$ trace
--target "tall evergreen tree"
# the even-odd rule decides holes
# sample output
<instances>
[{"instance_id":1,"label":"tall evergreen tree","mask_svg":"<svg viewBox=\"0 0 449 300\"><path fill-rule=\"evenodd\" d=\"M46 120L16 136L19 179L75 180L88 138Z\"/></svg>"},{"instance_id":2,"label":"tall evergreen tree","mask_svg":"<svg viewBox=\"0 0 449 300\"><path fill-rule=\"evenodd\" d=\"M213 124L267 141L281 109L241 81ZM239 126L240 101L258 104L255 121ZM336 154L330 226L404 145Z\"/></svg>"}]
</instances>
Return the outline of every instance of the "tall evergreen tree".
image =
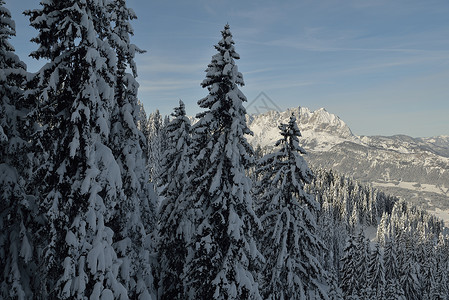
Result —
<instances>
[{"instance_id":1,"label":"tall evergreen tree","mask_svg":"<svg viewBox=\"0 0 449 300\"><path fill-rule=\"evenodd\" d=\"M138 128L143 134L145 138L145 144L140 146L144 151L145 156L148 160L148 144L149 130L149 126L148 122L149 122L143 103L139 100L138 99L139 115L138 124Z\"/></svg>"},{"instance_id":2,"label":"tall evergreen tree","mask_svg":"<svg viewBox=\"0 0 449 300\"><path fill-rule=\"evenodd\" d=\"M389 279L386 281L385 298L386 299L405 300L407 299L404 294L404 292L400 284L398 279Z\"/></svg>"},{"instance_id":3,"label":"tall evergreen tree","mask_svg":"<svg viewBox=\"0 0 449 300\"><path fill-rule=\"evenodd\" d=\"M150 180L154 185L155 187L159 186L159 176L161 172L161 168L162 148L162 129L163 131L162 117L158 109L149 115L148 126L148 138L148 155L149 159L148 164L148 168L150 176Z\"/></svg>"},{"instance_id":4,"label":"tall evergreen tree","mask_svg":"<svg viewBox=\"0 0 449 300\"><path fill-rule=\"evenodd\" d=\"M416 299L420 299L420 295L421 289L419 283L418 275L419 271L419 266L416 259L416 251L415 247L417 243L415 243L413 238L410 232L405 231L400 234L397 239L399 244L398 251L398 257L400 269L399 276L403 291L406 299L414 300Z\"/></svg>"},{"instance_id":5,"label":"tall evergreen tree","mask_svg":"<svg viewBox=\"0 0 449 300\"><path fill-rule=\"evenodd\" d=\"M168 138L167 127L170 122L170 117L167 115L165 115L163 119L162 127L161 132L161 153L164 153L166 150L168 146ZM161 175L160 173L159 175Z\"/></svg>"},{"instance_id":6,"label":"tall evergreen tree","mask_svg":"<svg viewBox=\"0 0 449 300\"><path fill-rule=\"evenodd\" d=\"M158 248L160 267L159 292L161 299L185 299L183 281L183 276L187 255L187 244L191 237L192 231L191 219L188 214L192 205L185 196L186 176L189 166L189 158L188 154L190 143L190 121L186 115L184 103L180 100L179 105L172 114L173 120L166 126L167 138L167 148L163 155L160 182L161 182L160 193L163 198L160 209L159 220L159 236L160 242Z\"/></svg>"},{"instance_id":7,"label":"tall evergreen tree","mask_svg":"<svg viewBox=\"0 0 449 300\"><path fill-rule=\"evenodd\" d=\"M147 141L143 133L139 130L138 126L141 110L137 98L138 84L135 79L137 75L137 68L134 60L135 54L144 52L130 42L130 37L133 33L130 21L137 18L134 12L126 6L126 0L117 0L110 3L108 7L114 25L108 39L117 56L117 63L115 79L115 93L111 123L110 146L119 166L123 187L124 197L117 203L115 213L109 224L115 233L114 246L122 262L119 274L131 298L155 298L156 294L153 283L151 262L149 254L152 246L149 237L155 226L155 210L156 200L148 182L147 157L145 152ZM127 73L128 66L132 73Z\"/></svg>"},{"instance_id":8,"label":"tall evergreen tree","mask_svg":"<svg viewBox=\"0 0 449 300\"><path fill-rule=\"evenodd\" d=\"M13 47L8 40L15 35L15 25L9 10L4 6L5 2L0 0L0 229L0 298L7 299L25 299L33 297L32 275L35 271L35 262L32 227L34 203L33 199L26 191L29 168L29 160L27 155L29 150L28 140L30 136L29 127L25 118L30 109L29 105L24 102L23 91L26 78L26 66L17 56Z\"/></svg>"},{"instance_id":9,"label":"tall evergreen tree","mask_svg":"<svg viewBox=\"0 0 449 300\"><path fill-rule=\"evenodd\" d=\"M392 239L388 238L385 242L384 255L385 277L386 280L391 279L398 279L399 270L398 265L397 254L396 245Z\"/></svg>"},{"instance_id":10,"label":"tall evergreen tree","mask_svg":"<svg viewBox=\"0 0 449 300\"><path fill-rule=\"evenodd\" d=\"M330 282L330 286L329 290L328 295L329 300L340 300L344 299L343 296L343 294L341 289L339 286L338 281L337 270L333 269L335 268L330 268L332 269L329 272Z\"/></svg>"},{"instance_id":11,"label":"tall evergreen tree","mask_svg":"<svg viewBox=\"0 0 449 300\"><path fill-rule=\"evenodd\" d=\"M385 240L384 257L385 279L386 288L385 289L385 299L405 299L405 295L400 282L400 275L399 277L400 270L398 264L398 254L396 241L394 239L395 237L388 234ZM385 220L389 220L386 217Z\"/></svg>"},{"instance_id":12,"label":"tall evergreen tree","mask_svg":"<svg viewBox=\"0 0 449 300\"><path fill-rule=\"evenodd\" d=\"M430 297L430 292L432 284L436 281L435 274L437 267L436 256L434 244L434 240L431 236L428 240L424 235L422 240L418 247L418 261L420 265L420 270L418 274L419 284L421 289L420 293L428 298Z\"/></svg>"},{"instance_id":13,"label":"tall evergreen tree","mask_svg":"<svg viewBox=\"0 0 449 300\"><path fill-rule=\"evenodd\" d=\"M376 244L375 248L371 253L368 264L368 268L367 272L368 274L367 279L368 285L371 290L371 299L385 299L384 291L386 286L385 279L385 272L383 262L383 256L379 244Z\"/></svg>"},{"instance_id":14,"label":"tall evergreen tree","mask_svg":"<svg viewBox=\"0 0 449 300\"><path fill-rule=\"evenodd\" d=\"M188 262L188 270L186 274L186 289L190 299L260 299L258 287L253 269L262 258L257 248L252 233L254 229L260 226L260 222L253 210L253 201L250 193L251 183L245 172L253 161L253 151L244 135L251 133L246 124L244 102L246 98L238 87L244 84L242 75L234 62L240 56L236 53L229 25L226 25L222 32L222 38L214 48L219 52L214 55L206 71L206 78L202 83L202 87L208 87L209 95L198 101L199 106L208 110L197 115L199 121L193 126L192 147L193 166L190 172L188 194L198 212L194 221L196 228L190 247L193 253Z\"/></svg>"},{"instance_id":15,"label":"tall evergreen tree","mask_svg":"<svg viewBox=\"0 0 449 300\"><path fill-rule=\"evenodd\" d=\"M264 299L327 299L325 287L325 272L319 258L324 249L318 233L316 221L319 204L312 196L304 191L304 184L311 182L312 174L301 154L306 153L299 145L299 139L301 135L296 123L296 118L292 115L288 123L279 125L281 138L276 144L279 148L275 153L264 156L258 163L256 173L263 174L255 192L258 198L258 211L261 215L262 224L265 229L261 244L266 261L264 275L263 295Z\"/></svg>"},{"instance_id":16,"label":"tall evergreen tree","mask_svg":"<svg viewBox=\"0 0 449 300\"><path fill-rule=\"evenodd\" d=\"M43 238L43 257L40 277L41 283L40 298L88 298L92 299L109 298L127 298L127 290L118 279L119 261L112 245L114 232L107 224L112 219L117 202L124 198L119 166L109 146L111 112L114 105L114 90L116 57L107 39L109 35L111 20L106 8L106 0L71 0L63 1L49 0L41 2L42 8L26 12L33 26L40 33L32 40L40 46L30 55L37 59L43 58L50 61L36 74L34 96L39 101L38 122L41 126L39 135L35 135L34 145L41 148L39 155L38 168L34 183L39 187L40 211L48 220Z\"/></svg>"},{"instance_id":17,"label":"tall evergreen tree","mask_svg":"<svg viewBox=\"0 0 449 300\"><path fill-rule=\"evenodd\" d=\"M446 299L449 294L448 273L448 263L447 258L442 258L445 256L438 255L435 273L435 281L431 282L430 292L429 297L432 299Z\"/></svg>"},{"instance_id":18,"label":"tall evergreen tree","mask_svg":"<svg viewBox=\"0 0 449 300\"><path fill-rule=\"evenodd\" d=\"M356 237L351 235L348 238L346 246L344 250L342 259L341 260L341 273L340 271L341 278L340 280L343 293L345 299L358 299L358 282L359 278L357 276L357 248Z\"/></svg>"},{"instance_id":19,"label":"tall evergreen tree","mask_svg":"<svg viewBox=\"0 0 449 300\"><path fill-rule=\"evenodd\" d=\"M368 282L368 274L369 256L370 250L369 241L366 237L362 229L361 228L357 236L356 247L357 247L355 260L356 264L357 291L359 296L363 299L368 297L368 292L370 284Z\"/></svg>"}]
</instances>

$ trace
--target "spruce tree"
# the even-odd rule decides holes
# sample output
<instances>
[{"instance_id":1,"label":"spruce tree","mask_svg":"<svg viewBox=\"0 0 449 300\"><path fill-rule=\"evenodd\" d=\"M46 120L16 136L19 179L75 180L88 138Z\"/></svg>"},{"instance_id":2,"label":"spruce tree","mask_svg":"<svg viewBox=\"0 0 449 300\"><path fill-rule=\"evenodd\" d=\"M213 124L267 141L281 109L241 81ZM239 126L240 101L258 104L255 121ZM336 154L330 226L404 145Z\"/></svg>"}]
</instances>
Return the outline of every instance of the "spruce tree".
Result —
<instances>
[{"instance_id":1,"label":"spruce tree","mask_svg":"<svg viewBox=\"0 0 449 300\"><path fill-rule=\"evenodd\" d=\"M436 249L436 269L434 270L435 278L434 282L431 283L430 296L433 299L445 299L444 296L449 295L448 272L449 268L447 252L447 241L443 234L439 235L438 243Z\"/></svg>"},{"instance_id":2,"label":"spruce tree","mask_svg":"<svg viewBox=\"0 0 449 300\"><path fill-rule=\"evenodd\" d=\"M365 236L362 228L358 234L356 243L357 247L356 254L356 270L357 286L358 294L362 299L367 296L367 290L369 290L370 285L368 281L368 273L369 255L370 251L369 246L369 240Z\"/></svg>"},{"instance_id":3,"label":"spruce tree","mask_svg":"<svg viewBox=\"0 0 449 300\"><path fill-rule=\"evenodd\" d=\"M329 274L330 280L330 286L329 290L328 295L329 300L340 300L344 299L342 291L338 284L337 270L333 269L335 268L330 268L332 269L328 272Z\"/></svg>"},{"instance_id":4,"label":"spruce tree","mask_svg":"<svg viewBox=\"0 0 449 300\"><path fill-rule=\"evenodd\" d=\"M432 299L447 299L447 295L449 295L448 275L448 264L447 257L445 258L439 257L435 272L435 280L431 282L430 293L429 297Z\"/></svg>"},{"instance_id":5,"label":"spruce tree","mask_svg":"<svg viewBox=\"0 0 449 300\"><path fill-rule=\"evenodd\" d=\"M111 123L110 146L120 168L121 179L123 184L124 197L116 204L114 215L108 225L115 231L114 242L114 247L122 263L119 274L121 280L124 284L130 298L155 298L156 294L154 287L150 254L152 246L150 236L155 226L155 210L156 200L152 193L148 179L146 148L147 140L138 127L141 110L137 99L138 85L136 81L137 73L136 65L134 60L135 54L145 52L130 43L130 37L133 33L130 21L137 18L134 12L126 6L126 0L117 0L109 4L108 9L114 25L108 39L117 56L117 66L115 72L114 99ZM127 73L127 67L131 70L133 74Z\"/></svg>"},{"instance_id":6,"label":"spruce tree","mask_svg":"<svg viewBox=\"0 0 449 300\"><path fill-rule=\"evenodd\" d=\"M159 217L159 240L158 253L160 265L159 292L161 299L181 299L185 298L183 282L183 276L187 255L187 244L191 237L192 227L188 212L192 205L185 196L186 176L189 166L189 159L188 154L190 143L190 121L186 115L184 103L180 100L179 105L172 114L173 120L166 126L167 138L167 148L163 155L163 159L161 165L161 175L160 179L161 183L160 192L162 199Z\"/></svg>"},{"instance_id":7,"label":"spruce tree","mask_svg":"<svg viewBox=\"0 0 449 300\"><path fill-rule=\"evenodd\" d=\"M406 229L398 235L397 240L399 244L398 251L399 271L400 269L399 276L401 285L406 299L414 300L420 298L420 289L418 277L419 270L419 266L416 259L416 243L414 238L410 232Z\"/></svg>"},{"instance_id":8,"label":"spruce tree","mask_svg":"<svg viewBox=\"0 0 449 300\"><path fill-rule=\"evenodd\" d=\"M36 260L34 246L33 226L34 200L26 191L28 176L30 169L30 162L27 155L30 150L28 141L31 129L25 117L32 107L24 101L23 93L26 77L26 66L14 52L15 50L8 40L15 35L15 25L9 10L4 6L5 2L0 0L0 229L0 299L29 299L33 297L33 276L36 266Z\"/></svg>"},{"instance_id":9,"label":"spruce tree","mask_svg":"<svg viewBox=\"0 0 449 300\"><path fill-rule=\"evenodd\" d=\"M398 245L394 235L388 234L385 241L384 256L385 280L386 287L385 290L385 299L406 299L404 293L400 280L400 269L398 263Z\"/></svg>"},{"instance_id":10,"label":"spruce tree","mask_svg":"<svg viewBox=\"0 0 449 300\"><path fill-rule=\"evenodd\" d=\"M113 218L116 205L124 196L119 166L109 146L111 114L114 103L114 91L116 56L107 39L109 35L111 20L106 9L106 1L80 0L63 1L49 0L41 2L42 8L26 12L38 34L33 40L40 47L30 55L35 58L49 60L35 76L32 96L40 102L37 121L41 126L39 134L34 136L33 144L41 149L37 154L37 172L33 182L38 187L40 211L47 220L43 237L43 255L39 277L41 282L39 298L88 298L92 299L109 298L127 298L127 290L118 279L120 262L112 245L114 232L107 224Z\"/></svg>"},{"instance_id":11,"label":"spruce tree","mask_svg":"<svg viewBox=\"0 0 449 300\"><path fill-rule=\"evenodd\" d=\"M139 100L138 101L139 113L138 124L138 128L143 134L145 138L145 144L141 145L142 150L144 150L145 157L148 159L148 150L149 126L148 122L149 122L143 103Z\"/></svg>"},{"instance_id":12,"label":"spruce tree","mask_svg":"<svg viewBox=\"0 0 449 300\"><path fill-rule=\"evenodd\" d=\"M419 244L418 249L418 260L420 267L419 274L418 272L419 285L421 289L421 294L429 298L431 287L435 280L435 270L437 269L436 254L434 250L434 239L432 235L428 237L423 237L424 240Z\"/></svg>"},{"instance_id":13,"label":"spruce tree","mask_svg":"<svg viewBox=\"0 0 449 300\"><path fill-rule=\"evenodd\" d=\"M386 299L405 300L407 299L404 294L404 292L400 284L398 279L389 279L386 281L385 298Z\"/></svg>"},{"instance_id":14,"label":"spruce tree","mask_svg":"<svg viewBox=\"0 0 449 300\"><path fill-rule=\"evenodd\" d=\"M253 161L253 150L243 135L251 133L246 123L245 115L246 111L242 103L247 100L238 87L244 84L242 75L234 62L240 56L236 53L229 25L226 25L222 32L222 38L214 48L219 52L214 55L206 71L206 78L202 83L203 88L208 88L209 95L198 101L199 106L207 110L197 115L198 121L193 127L192 146L192 164L187 193L197 212L194 221L196 228L189 249L193 252L188 262L186 277L186 290L190 299L260 299L256 275L253 270L262 258L256 246L252 231L260 226L260 222L253 210L253 201L250 193L251 183L245 172Z\"/></svg>"},{"instance_id":15,"label":"spruce tree","mask_svg":"<svg viewBox=\"0 0 449 300\"><path fill-rule=\"evenodd\" d=\"M357 249L357 245L355 236L350 235L348 238L347 243L344 249L343 256L341 260L341 270L340 274L341 278L340 280L341 284L341 288L345 299L353 299L357 298L359 285L358 282L359 278L357 276L357 256L358 258Z\"/></svg>"},{"instance_id":16,"label":"spruce tree","mask_svg":"<svg viewBox=\"0 0 449 300\"><path fill-rule=\"evenodd\" d=\"M256 189L258 205L257 211L260 212L262 224L265 229L260 245L266 260L263 276L264 282L262 290L264 299L327 299L325 287L325 271L320 262L320 255L325 251L319 236L316 223L319 204L312 196L304 191L304 184L311 182L312 174L301 154L306 153L299 145L299 139L301 135L296 123L296 117L292 115L288 123L279 125L281 138L275 145L280 148L275 152L267 155L259 160L256 173L263 175Z\"/></svg>"},{"instance_id":17,"label":"spruce tree","mask_svg":"<svg viewBox=\"0 0 449 300\"><path fill-rule=\"evenodd\" d=\"M161 132L161 153L164 153L166 150L168 146L168 142L167 144L168 138L167 127L170 122L170 117L167 115L165 115L163 119L162 127ZM160 173L159 175L161 175Z\"/></svg>"},{"instance_id":18,"label":"spruce tree","mask_svg":"<svg viewBox=\"0 0 449 300\"><path fill-rule=\"evenodd\" d=\"M148 155L149 159L148 164L148 168L150 177L150 181L154 184L155 188L160 185L159 180L159 176L161 172L162 145L162 132L163 128L162 123L162 117L158 109L149 115L148 126Z\"/></svg>"},{"instance_id":19,"label":"spruce tree","mask_svg":"<svg viewBox=\"0 0 449 300\"><path fill-rule=\"evenodd\" d=\"M397 254L396 245L392 238L387 238L385 242L384 255L385 277L386 280L393 279L397 280L399 277L399 269L398 265Z\"/></svg>"},{"instance_id":20,"label":"spruce tree","mask_svg":"<svg viewBox=\"0 0 449 300\"><path fill-rule=\"evenodd\" d=\"M368 268L367 273L368 273L367 280L367 284L370 288L372 293L372 299L385 299L384 291L386 286L385 281L385 272L383 262L383 256L380 247L377 243L369 258L368 264Z\"/></svg>"}]
</instances>

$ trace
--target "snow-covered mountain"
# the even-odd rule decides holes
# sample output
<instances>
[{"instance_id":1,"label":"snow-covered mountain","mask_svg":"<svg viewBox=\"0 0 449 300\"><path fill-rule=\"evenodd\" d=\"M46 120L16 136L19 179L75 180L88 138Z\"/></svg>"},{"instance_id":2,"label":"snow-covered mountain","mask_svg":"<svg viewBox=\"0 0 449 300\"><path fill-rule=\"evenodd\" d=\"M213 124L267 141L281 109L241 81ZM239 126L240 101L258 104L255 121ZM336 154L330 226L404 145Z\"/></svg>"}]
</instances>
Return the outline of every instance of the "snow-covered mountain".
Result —
<instances>
[{"instance_id":1,"label":"snow-covered mountain","mask_svg":"<svg viewBox=\"0 0 449 300\"><path fill-rule=\"evenodd\" d=\"M420 206L434 213L449 221L449 136L443 136L428 138L414 138L403 135L389 136L358 136L354 135L344 121L337 116L328 112L323 108L313 111L303 107L289 109L283 112L272 111L262 114L248 116L247 120L250 128L255 134L247 139L255 146L259 145L263 148L272 148L279 137L278 124L287 122L293 112L297 117L302 136L301 144L308 152L306 158L312 167L319 168L333 169L341 173L349 175L362 182L371 184L389 193Z\"/></svg>"},{"instance_id":2,"label":"snow-covered mountain","mask_svg":"<svg viewBox=\"0 0 449 300\"><path fill-rule=\"evenodd\" d=\"M328 151L334 146L347 141L359 144L361 143L360 139L353 134L348 126L337 116L329 113L323 108L313 111L303 107L299 107L289 109L283 112L271 111L263 114L248 116L247 121L255 136L248 137L249 142L254 145L259 145L262 147L269 147L273 146L280 136L278 127L280 123L286 123L293 113L299 121L301 133L303 137L302 142L302 146L312 151Z\"/></svg>"}]
</instances>

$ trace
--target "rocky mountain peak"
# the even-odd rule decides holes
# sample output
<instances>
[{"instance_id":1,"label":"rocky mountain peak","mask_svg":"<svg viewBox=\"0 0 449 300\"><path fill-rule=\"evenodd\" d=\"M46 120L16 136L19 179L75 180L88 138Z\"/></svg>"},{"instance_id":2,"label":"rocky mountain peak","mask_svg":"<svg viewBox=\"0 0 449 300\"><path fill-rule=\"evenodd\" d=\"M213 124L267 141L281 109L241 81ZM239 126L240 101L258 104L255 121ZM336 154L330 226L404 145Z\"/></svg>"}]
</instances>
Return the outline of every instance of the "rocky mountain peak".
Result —
<instances>
[{"instance_id":1,"label":"rocky mountain peak","mask_svg":"<svg viewBox=\"0 0 449 300\"><path fill-rule=\"evenodd\" d=\"M261 114L248 116L248 125L255 135L247 139L254 145L259 145L263 147L272 147L279 138L279 131L277 127L281 123L286 123L291 115L296 114L298 121L298 125L302 135L302 144L311 151L324 151L328 150L337 144L347 141L355 143L362 143L351 131L344 121L337 116L328 112L323 108L313 111L305 107L295 107L282 112L276 111L271 111Z\"/></svg>"}]
</instances>

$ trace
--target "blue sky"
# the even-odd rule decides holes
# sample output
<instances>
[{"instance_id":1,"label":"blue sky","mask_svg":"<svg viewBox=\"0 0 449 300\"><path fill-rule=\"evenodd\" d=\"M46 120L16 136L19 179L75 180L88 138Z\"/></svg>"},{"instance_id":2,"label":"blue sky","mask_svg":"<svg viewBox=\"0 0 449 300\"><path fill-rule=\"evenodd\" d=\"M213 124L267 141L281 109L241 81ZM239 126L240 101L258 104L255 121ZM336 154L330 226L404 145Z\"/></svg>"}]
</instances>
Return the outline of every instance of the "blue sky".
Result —
<instances>
[{"instance_id":1,"label":"blue sky","mask_svg":"<svg viewBox=\"0 0 449 300\"><path fill-rule=\"evenodd\" d=\"M195 103L207 94L207 90L200 87L206 67L215 51L213 45L217 43L224 24L230 24L237 50L241 57L237 62L246 84L242 89L250 102L263 91L282 109L297 106L305 106L313 110L323 107L342 118L357 135L383 135L404 134L419 137L449 134L449 0L356 0L236 1L196 0L190 1L128 0L128 6L135 10L139 18L132 24L135 30L134 43L148 52L137 57L140 87L139 95L148 113L158 108L163 114L169 114L180 98L186 103L187 113L193 115L201 110ZM28 54L37 47L28 40L37 34L28 24L28 20L20 14L22 10L38 7L38 0L6 1L6 7L10 9L17 24L17 37L12 40L18 54L27 64L30 71L37 71L43 63L29 59Z\"/></svg>"}]
</instances>

